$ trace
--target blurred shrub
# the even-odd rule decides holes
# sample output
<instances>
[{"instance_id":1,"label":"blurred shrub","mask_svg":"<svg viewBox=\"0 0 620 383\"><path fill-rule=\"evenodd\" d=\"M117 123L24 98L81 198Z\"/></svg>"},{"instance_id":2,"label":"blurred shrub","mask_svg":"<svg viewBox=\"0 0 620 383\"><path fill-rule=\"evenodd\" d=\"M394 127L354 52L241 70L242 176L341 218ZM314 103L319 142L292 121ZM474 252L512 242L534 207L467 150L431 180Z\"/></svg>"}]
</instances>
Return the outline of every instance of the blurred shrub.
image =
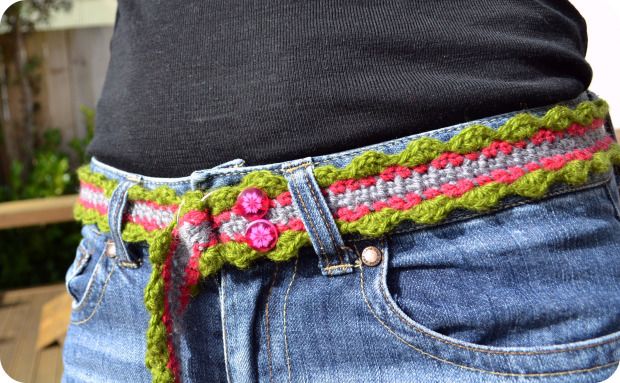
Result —
<instances>
[{"instance_id":1,"label":"blurred shrub","mask_svg":"<svg viewBox=\"0 0 620 383\"><path fill-rule=\"evenodd\" d=\"M0 230L0 289L37 285L62 281L66 270L74 257L80 238L80 225L74 222L16 229ZM74 170L70 167L69 154L61 150L62 135L58 129L48 129L43 135L34 152L31 170L23 182L24 165L18 161L12 161L8 185L0 186L0 201L50 197L77 192L77 181ZM72 140L69 145L81 164L87 161L85 150L93 135L94 129L94 111L83 106L82 111L86 120L87 134L85 138Z\"/></svg>"}]
</instances>

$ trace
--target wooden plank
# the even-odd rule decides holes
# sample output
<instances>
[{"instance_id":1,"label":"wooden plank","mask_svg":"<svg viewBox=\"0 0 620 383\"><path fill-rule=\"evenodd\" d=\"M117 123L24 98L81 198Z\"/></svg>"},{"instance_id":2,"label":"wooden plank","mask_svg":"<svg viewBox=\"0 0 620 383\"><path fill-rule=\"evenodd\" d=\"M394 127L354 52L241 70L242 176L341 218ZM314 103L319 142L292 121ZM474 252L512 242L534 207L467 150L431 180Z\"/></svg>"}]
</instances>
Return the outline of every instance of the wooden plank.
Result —
<instances>
[{"instance_id":1,"label":"wooden plank","mask_svg":"<svg viewBox=\"0 0 620 383\"><path fill-rule=\"evenodd\" d=\"M33 377L31 381L33 383L56 383L60 381L58 377L62 369L62 349L57 345L43 349L37 352L35 367L33 371Z\"/></svg>"},{"instance_id":2,"label":"wooden plank","mask_svg":"<svg viewBox=\"0 0 620 383\"><path fill-rule=\"evenodd\" d=\"M52 299L43 305L41 312L41 317L39 325L38 334L36 345L36 349L40 350L56 342L60 342L63 340L70 321L72 299L66 292L62 292Z\"/></svg>"},{"instance_id":3,"label":"wooden plank","mask_svg":"<svg viewBox=\"0 0 620 383\"><path fill-rule=\"evenodd\" d=\"M65 196L46 198L25 200L0 203L0 229L13 228L35 225L64 222L72 221L73 217L72 210L77 197L76 195Z\"/></svg>"},{"instance_id":4,"label":"wooden plank","mask_svg":"<svg viewBox=\"0 0 620 383\"><path fill-rule=\"evenodd\" d=\"M37 355L35 351L37 332L42 306L64 290L64 284L54 285L30 289L22 289L0 293L0 332L0 359L7 373L14 379L21 382L31 382L37 373ZM59 372L53 371L54 376Z\"/></svg>"}]
</instances>

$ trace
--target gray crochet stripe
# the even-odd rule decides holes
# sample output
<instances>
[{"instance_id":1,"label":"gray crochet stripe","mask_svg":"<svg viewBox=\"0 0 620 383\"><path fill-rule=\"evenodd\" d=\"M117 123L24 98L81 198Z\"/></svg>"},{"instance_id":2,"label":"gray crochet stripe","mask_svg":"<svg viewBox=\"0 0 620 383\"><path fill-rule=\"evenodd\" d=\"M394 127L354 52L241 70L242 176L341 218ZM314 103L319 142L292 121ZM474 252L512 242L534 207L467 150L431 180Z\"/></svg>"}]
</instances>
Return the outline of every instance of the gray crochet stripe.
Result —
<instances>
[{"instance_id":1,"label":"gray crochet stripe","mask_svg":"<svg viewBox=\"0 0 620 383\"><path fill-rule=\"evenodd\" d=\"M101 206L107 208L109 203L109 199L105 197L104 193L95 191L89 188L80 188L79 194L79 198L92 204L96 206Z\"/></svg>"},{"instance_id":2,"label":"gray crochet stripe","mask_svg":"<svg viewBox=\"0 0 620 383\"><path fill-rule=\"evenodd\" d=\"M285 225L292 219L300 217L298 212L294 205L290 204L286 206L282 206L276 199L275 206L269 209L268 212L264 218L276 225ZM236 233L244 234L249 221L242 216L231 212L230 215L230 219L222 223L218 229L221 234L225 234L232 238Z\"/></svg>"},{"instance_id":3,"label":"gray crochet stripe","mask_svg":"<svg viewBox=\"0 0 620 383\"><path fill-rule=\"evenodd\" d=\"M175 213L165 209L159 209L142 202L130 202L128 205L128 211L130 215L139 220L153 222L160 227L166 227L172 222ZM104 192L98 192L88 188L81 188L79 193L81 199L95 205L100 206L107 207L109 203L109 199L105 197Z\"/></svg>"},{"instance_id":4,"label":"gray crochet stripe","mask_svg":"<svg viewBox=\"0 0 620 383\"><path fill-rule=\"evenodd\" d=\"M492 171L498 169L504 169L515 166L521 167L532 162L538 163L543 158L593 146L598 141L606 137L606 132L602 129L590 130L582 136L567 136L561 139L557 139L552 143L544 142L538 146L530 142L522 149L514 147L511 153L507 155L500 151L495 158L487 158L482 154L474 161L467 159L459 166L455 167L449 163L444 169L438 169L430 166L425 174L414 172L407 178L396 176L393 181L385 181L378 176L375 185L367 187L362 186L357 190L349 190L337 195L328 189L326 199L330 209L334 214L341 207L355 208L362 205L374 210L372 205L376 202L387 202L392 196L398 196L402 198L409 193L417 193L422 199L426 199L422 192L430 188L438 188L447 183L454 183L461 179L473 179L481 175L488 175ZM285 224L292 219L299 219L300 215L293 205L283 207L278 202L275 207L270 209L266 218L276 224ZM244 234L249 221L239 215L231 213L230 220L221 224L219 231L231 237L237 234Z\"/></svg>"},{"instance_id":5,"label":"gray crochet stripe","mask_svg":"<svg viewBox=\"0 0 620 383\"><path fill-rule=\"evenodd\" d=\"M168 288L168 296L169 312L173 320L172 333L172 338L178 353L177 357L181 359L179 344L179 336L183 330L182 320L180 320L181 310L181 301L182 287L185 282L185 270L187 266L195 244L207 243L212 235L211 225L206 221L199 225L193 225L185 222L178 228L179 238L179 242L172 259L171 278Z\"/></svg>"},{"instance_id":6,"label":"gray crochet stripe","mask_svg":"<svg viewBox=\"0 0 620 383\"><path fill-rule=\"evenodd\" d=\"M167 227L174 218L175 213L170 211L166 209L162 209L154 208L147 204L138 202L134 202L129 204L128 210L130 215L137 219L150 221L156 223L160 227Z\"/></svg>"}]
</instances>

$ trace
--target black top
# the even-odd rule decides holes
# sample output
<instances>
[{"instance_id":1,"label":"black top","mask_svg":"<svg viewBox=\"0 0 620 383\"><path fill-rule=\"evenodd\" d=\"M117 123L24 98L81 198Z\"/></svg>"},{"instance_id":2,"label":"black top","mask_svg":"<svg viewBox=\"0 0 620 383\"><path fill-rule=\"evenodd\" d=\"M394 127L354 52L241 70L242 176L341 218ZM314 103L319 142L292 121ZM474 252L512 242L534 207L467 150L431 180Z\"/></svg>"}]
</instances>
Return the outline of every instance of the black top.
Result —
<instances>
[{"instance_id":1,"label":"black top","mask_svg":"<svg viewBox=\"0 0 620 383\"><path fill-rule=\"evenodd\" d=\"M371 1L349 0L249 1L227 0L120 0L111 47L111 59L102 95L97 107L96 135L88 151L100 160L122 169L151 176L178 177L236 158L243 158L249 166L341 151L504 112L548 104L575 97L589 86L592 71L584 59L587 42L585 21L567 0L381 0Z\"/></svg>"}]
</instances>

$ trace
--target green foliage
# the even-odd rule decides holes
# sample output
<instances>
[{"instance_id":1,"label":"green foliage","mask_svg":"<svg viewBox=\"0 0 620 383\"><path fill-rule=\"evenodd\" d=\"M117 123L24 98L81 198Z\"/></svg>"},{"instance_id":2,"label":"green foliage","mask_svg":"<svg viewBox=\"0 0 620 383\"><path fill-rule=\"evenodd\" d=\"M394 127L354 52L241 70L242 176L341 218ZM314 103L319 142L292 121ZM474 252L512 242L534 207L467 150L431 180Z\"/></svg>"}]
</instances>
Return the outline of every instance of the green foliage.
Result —
<instances>
[{"instance_id":1,"label":"green foliage","mask_svg":"<svg viewBox=\"0 0 620 383\"><path fill-rule=\"evenodd\" d=\"M74 222L57 224L0 231L0 289L30 286L38 284L59 282L63 280L65 272L74 257L80 238L80 225ZM53 197L77 192L77 180L74 169L70 167L69 154L61 150L62 135L58 129L49 129L44 132L35 149L30 173L24 178L24 164L14 160L11 165L8 185L0 185L0 201ZM93 109L82 107L87 126L87 134L85 138L71 140L70 147L81 163L88 161L84 151L94 133L94 113Z\"/></svg>"}]
</instances>

